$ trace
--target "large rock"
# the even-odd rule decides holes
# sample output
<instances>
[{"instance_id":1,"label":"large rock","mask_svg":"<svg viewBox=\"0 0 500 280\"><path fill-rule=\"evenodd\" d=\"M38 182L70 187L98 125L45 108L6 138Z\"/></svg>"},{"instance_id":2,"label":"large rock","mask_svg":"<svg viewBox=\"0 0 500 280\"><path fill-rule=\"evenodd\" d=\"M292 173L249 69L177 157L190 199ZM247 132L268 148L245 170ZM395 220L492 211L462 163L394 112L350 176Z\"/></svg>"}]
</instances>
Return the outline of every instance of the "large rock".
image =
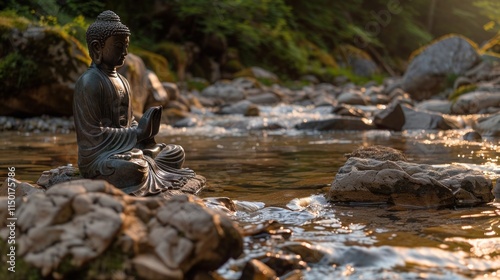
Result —
<instances>
[{"instance_id":1,"label":"large rock","mask_svg":"<svg viewBox=\"0 0 500 280\"><path fill-rule=\"evenodd\" d=\"M56 28L47 26L42 27L30 26L24 29L13 23L14 19L2 18L0 25L0 46L11 46L9 48L0 52L0 76L2 80L2 86L0 86L0 114L24 117L28 116L49 115L68 116L72 115L72 108L74 84L78 78L87 68L90 63L90 59L84 47L73 37Z\"/></svg>"},{"instance_id":2,"label":"large rock","mask_svg":"<svg viewBox=\"0 0 500 280\"><path fill-rule=\"evenodd\" d=\"M442 38L423 48L413 59L410 63L402 79L402 88L410 94L415 100L423 100L443 90L444 84L450 77L462 75L481 61L480 56L474 43L461 36L452 35Z\"/></svg>"},{"instance_id":3,"label":"large rock","mask_svg":"<svg viewBox=\"0 0 500 280\"><path fill-rule=\"evenodd\" d=\"M420 111L398 103L393 103L382 111L376 113L374 117L374 123L380 128L398 131L405 130L433 130L437 129L441 130L456 129L463 128L465 124L463 122L459 117L425 111Z\"/></svg>"},{"instance_id":4,"label":"large rock","mask_svg":"<svg viewBox=\"0 0 500 280\"><path fill-rule=\"evenodd\" d=\"M481 118L477 120L477 122L474 126L474 130L484 137L500 137L500 114L496 114L491 116Z\"/></svg>"},{"instance_id":5,"label":"large rock","mask_svg":"<svg viewBox=\"0 0 500 280\"><path fill-rule=\"evenodd\" d=\"M358 131L376 129L376 126L371 123L368 119L362 118L343 116L336 116L328 119L322 120L305 121L301 123L296 125L295 128L301 130L316 130L320 131L339 130L347 130Z\"/></svg>"},{"instance_id":6,"label":"large rock","mask_svg":"<svg viewBox=\"0 0 500 280\"><path fill-rule=\"evenodd\" d=\"M15 229L16 245L16 277L23 279L57 278L66 279L76 275L86 278L112 279L114 274L121 273L140 279L185 279L186 275L202 271L212 271L219 267L231 257L237 257L242 251L242 236L230 219L205 207L202 201L187 195L175 196L168 200L160 198L141 198L129 196L104 181L80 180L56 185L45 193L31 195L24 202L17 201ZM10 233L6 198L0 198L0 238L4 245ZM5 254L1 261L5 262Z\"/></svg>"},{"instance_id":7,"label":"large rock","mask_svg":"<svg viewBox=\"0 0 500 280\"><path fill-rule=\"evenodd\" d=\"M435 208L459 206L472 206L487 203L493 201L492 182L481 173L461 166L434 167L430 165L410 163L402 161L379 160L367 158L350 157L345 164L338 172L327 195L328 200L332 202L371 204L384 204L395 205L401 208Z\"/></svg>"},{"instance_id":8,"label":"large rock","mask_svg":"<svg viewBox=\"0 0 500 280\"><path fill-rule=\"evenodd\" d=\"M500 106L500 92L493 92L475 91L460 96L451 107L451 112L454 114L471 114L486 113L485 111L490 108L494 107L499 108Z\"/></svg>"}]
</instances>

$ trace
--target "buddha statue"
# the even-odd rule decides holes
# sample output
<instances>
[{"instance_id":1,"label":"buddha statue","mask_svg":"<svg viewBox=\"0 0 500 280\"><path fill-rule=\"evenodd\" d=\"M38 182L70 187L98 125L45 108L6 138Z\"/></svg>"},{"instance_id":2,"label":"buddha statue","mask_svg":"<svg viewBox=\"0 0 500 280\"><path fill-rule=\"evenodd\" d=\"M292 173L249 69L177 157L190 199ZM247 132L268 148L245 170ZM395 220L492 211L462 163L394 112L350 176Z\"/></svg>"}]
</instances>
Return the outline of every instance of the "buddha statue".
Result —
<instances>
[{"instance_id":1,"label":"buddha statue","mask_svg":"<svg viewBox=\"0 0 500 280\"><path fill-rule=\"evenodd\" d=\"M122 65L128 52L130 29L121 23L118 15L111 11L105 11L100 14L87 30L86 39L92 63L86 72L78 79L75 88L73 108L78 147L78 164L81 175L86 178L105 180L129 194L138 196L159 195L167 195L169 190L183 189L194 192L201 189L205 184L205 178L196 174L191 169L183 168L185 157L184 149L179 145L156 143L154 138L159 131L162 110L161 106L149 108L137 122L134 118L131 105L131 91L128 81L115 70Z\"/></svg>"}]
</instances>

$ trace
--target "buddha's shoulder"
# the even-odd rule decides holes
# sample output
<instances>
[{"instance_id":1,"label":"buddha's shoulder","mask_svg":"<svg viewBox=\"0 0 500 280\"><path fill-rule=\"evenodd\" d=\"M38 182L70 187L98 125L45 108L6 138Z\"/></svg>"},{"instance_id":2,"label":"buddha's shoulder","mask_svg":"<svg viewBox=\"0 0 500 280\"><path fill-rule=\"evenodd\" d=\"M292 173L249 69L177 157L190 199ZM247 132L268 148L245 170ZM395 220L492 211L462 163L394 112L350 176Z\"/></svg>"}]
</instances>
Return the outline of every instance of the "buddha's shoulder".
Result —
<instances>
[{"instance_id":1,"label":"buddha's shoulder","mask_svg":"<svg viewBox=\"0 0 500 280\"><path fill-rule=\"evenodd\" d=\"M88 70L81 75L77 82L78 83L86 85L97 83L100 83L103 79L102 73L101 75L98 70L94 68L89 68Z\"/></svg>"}]
</instances>

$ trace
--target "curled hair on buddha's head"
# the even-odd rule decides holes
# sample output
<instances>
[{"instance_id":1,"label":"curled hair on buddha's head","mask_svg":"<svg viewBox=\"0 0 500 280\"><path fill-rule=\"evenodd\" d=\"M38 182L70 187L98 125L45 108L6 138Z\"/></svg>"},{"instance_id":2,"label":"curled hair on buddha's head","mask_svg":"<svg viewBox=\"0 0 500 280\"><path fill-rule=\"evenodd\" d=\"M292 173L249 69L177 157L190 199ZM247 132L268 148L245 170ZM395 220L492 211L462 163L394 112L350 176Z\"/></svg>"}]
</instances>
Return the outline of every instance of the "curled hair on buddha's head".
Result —
<instances>
[{"instance_id":1,"label":"curled hair on buddha's head","mask_svg":"<svg viewBox=\"0 0 500 280\"><path fill-rule=\"evenodd\" d=\"M120 17L115 13L113 11L107 10L98 15L96 21L91 24L87 30L86 35L86 39L88 47L90 52L92 52L90 46L93 41L98 41L101 47L103 47L106 39L112 36L119 35L131 35L130 31L128 27L120 22Z\"/></svg>"}]
</instances>

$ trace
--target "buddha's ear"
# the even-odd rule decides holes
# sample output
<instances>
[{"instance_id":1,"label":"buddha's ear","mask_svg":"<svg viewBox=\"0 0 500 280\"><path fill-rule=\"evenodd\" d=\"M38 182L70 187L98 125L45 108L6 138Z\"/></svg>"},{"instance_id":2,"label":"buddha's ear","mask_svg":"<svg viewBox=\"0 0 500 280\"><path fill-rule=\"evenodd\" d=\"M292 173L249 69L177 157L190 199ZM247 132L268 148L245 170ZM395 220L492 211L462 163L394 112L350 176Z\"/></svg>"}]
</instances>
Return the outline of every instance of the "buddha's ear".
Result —
<instances>
[{"instance_id":1,"label":"buddha's ear","mask_svg":"<svg viewBox=\"0 0 500 280\"><path fill-rule=\"evenodd\" d=\"M98 40L93 40L90 44L89 48L90 50L91 56L95 64L98 65L101 63L102 57L102 49L101 45Z\"/></svg>"}]
</instances>

